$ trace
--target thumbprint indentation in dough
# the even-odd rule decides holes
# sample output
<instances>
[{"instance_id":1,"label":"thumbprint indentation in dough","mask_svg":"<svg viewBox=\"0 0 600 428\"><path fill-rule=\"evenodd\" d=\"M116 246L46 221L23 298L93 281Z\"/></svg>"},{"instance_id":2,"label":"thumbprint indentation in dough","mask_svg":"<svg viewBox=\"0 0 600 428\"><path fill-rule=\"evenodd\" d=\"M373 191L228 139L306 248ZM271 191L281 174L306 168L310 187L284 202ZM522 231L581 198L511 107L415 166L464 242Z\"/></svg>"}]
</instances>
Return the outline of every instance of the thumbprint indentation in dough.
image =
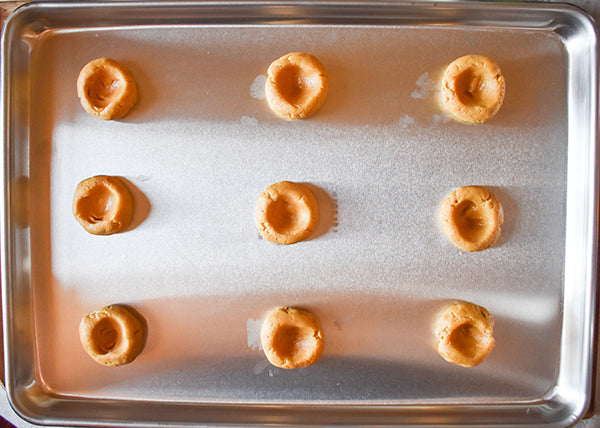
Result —
<instances>
[{"instance_id":1,"label":"thumbprint indentation in dough","mask_svg":"<svg viewBox=\"0 0 600 428\"><path fill-rule=\"evenodd\" d=\"M467 241L474 242L481 240L483 236L490 232L488 231L492 225L489 222L486 217L489 216L484 210L486 208L476 205L472 200L463 200L456 208L454 218L459 232Z\"/></svg>"},{"instance_id":2,"label":"thumbprint indentation in dough","mask_svg":"<svg viewBox=\"0 0 600 428\"><path fill-rule=\"evenodd\" d=\"M301 330L297 326L291 325L282 325L277 331L273 338L273 345L278 351L281 358L286 359L296 356L301 359L306 358L303 355L305 347L302 343L304 340Z\"/></svg>"},{"instance_id":3,"label":"thumbprint indentation in dough","mask_svg":"<svg viewBox=\"0 0 600 428\"><path fill-rule=\"evenodd\" d=\"M312 97L313 97L316 92L320 90L320 86L315 84L317 81L313 79L298 66L295 64L291 64L281 69L278 78L278 84L280 93L285 100L290 104L296 105L303 104Z\"/></svg>"},{"instance_id":4,"label":"thumbprint indentation in dough","mask_svg":"<svg viewBox=\"0 0 600 428\"><path fill-rule=\"evenodd\" d=\"M77 208L88 222L93 223L102 222L114 212L115 207L110 189L105 184L100 184L91 189L86 197L81 198L77 204Z\"/></svg>"},{"instance_id":5,"label":"thumbprint indentation in dough","mask_svg":"<svg viewBox=\"0 0 600 428\"><path fill-rule=\"evenodd\" d=\"M468 358L472 358L479 353L480 343L479 337L483 334L471 323L465 323L453 331L449 337L449 341L454 347L458 351Z\"/></svg>"},{"instance_id":6,"label":"thumbprint indentation in dough","mask_svg":"<svg viewBox=\"0 0 600 428\"><path fill-rule=\"evenodd\" d=\"M462 103L468 106L481 105L486 108L490 108L497 100L497 93L491 85L486 85L482 73L476 71L476 70L470 68L465 70L456 77L456 96Z\"/></svg>"},{"instance_id":7,"label":"thumbprint indentation in dough","mask_svg":"<svg viewBox=\"0 0 600 428\"><path fill-rule=\"evenodd\" d=\"M105 69L99 69L87 89L87 94L91 102L96 106L100 108L104 108L116 99L122 94L124 87L122 83L115 79L115 77Z\"/></svg>"},{"instance_id":8,"label":"thumbprint indentation in dough","mask_svg":"<svg viewBox=\"0 0 600 428\"><path fill-rule=\"evenodd\" d=\"M118 326L114 320L110 318L103 318L93 328L91 333L94 349L99 355L104 355L110 352L120 340L120 336Z\"/></svg>"},{"instance_id":9,"label":"thumbprint indentation in dough","mask_svg":"<svg viewBox=\"0 0 600 428\"><path fill-rule=\"evenodd\" d=\"M284 234L291 234L297 232L306 228L311 220L310 212L306 209L300 196L297 200L286 195L280 195L278 199L269 204L266 211L266 218L277 233Z\"/></svg>"}]
</instances>

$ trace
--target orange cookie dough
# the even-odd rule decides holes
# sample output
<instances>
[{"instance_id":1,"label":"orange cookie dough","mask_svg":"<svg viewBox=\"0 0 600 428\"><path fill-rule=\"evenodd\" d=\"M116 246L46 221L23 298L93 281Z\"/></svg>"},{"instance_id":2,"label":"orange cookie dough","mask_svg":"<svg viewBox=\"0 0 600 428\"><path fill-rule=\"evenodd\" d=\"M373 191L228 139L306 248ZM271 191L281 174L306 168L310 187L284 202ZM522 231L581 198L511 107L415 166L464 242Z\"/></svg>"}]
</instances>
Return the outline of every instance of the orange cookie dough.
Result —
<instances>
[{"instance_id":1,"label":"orange cookie dough","mask_svg":"<svg viewBox=\"0 0 600 428\"><path fill-rule=\"evenodd\" d=\"M317 111L325 101L329 86L328 74L323 65L316 57L306 53L292 52L272 62L267 71L268 76L265 86L266 98L271 109L279 116L289 119L300 119L308 117Z\"/></svg>"},{"instance_id":2,"label":"orange cookie dough","mask_svg":"<svg viewBox=\"0 0 600 428\"><path fill-rule=\"evenodd\" d=\"M80 339L84 349L96 362L108 366L116 366L131 363L142 350L144 338L144 330L141 322L127 307L116 305L110 305L89 314L82 319L79 328Z\"/></svg>"},{"instance_id":3,"label":"orange cookie dough","mask_svg":"<svg viewBox=\"0 0 600 428\"><path fill-rule=\"evenodd\" d=\"M98 235L109 235L123 231L130 223L133 211L133 203L131 194L125 185L118 177L108 176L94 176L80 182L75 191L72 206L74 216L84 229L90 233Z\"/></svg>"},{"instance_id":4,"label":"orange cookie dough","mask_svg":"<svg viewBox=\"0 0 600 428\"><path fill-rule=\"evenodd\" d=\"M270 363L277 367L288 369L304 367L314 364L323 353L324 341L319 322L310 312L292 308L285 307L276 309L270 313L264 322L261 331L261 342L266 356Z\"/></svg>"},{"instance_id":5,"label":"orange cookie dough","mask_svg":"<svg viewBox=\"0 0 600 428\"><path fill-rule=\"evenodd\" d=\"M137 100L137 87L131 73L114 60L106 58L101 58L90 61L81 71L77 80L77 93L83 108L90 114L105 120L118 119L128 113Z\"/></svg>"},{"instance_id":6,"label":"orange cookie dough","mask_svg":"<svg viewBox=\"0 0 600 428\"><path fill-rule=\"evenodd\" d=\"M493 117L499 110L503 102L505 94L505 80L499 67L492 59L479 55L468 55L457 59L450 64L445 72L442 83L442 102L449 113L460 121L471 123L482 123Z\"/></svg>"},{"instance_id":7,"label":"orange cookie dough","mask_svg":"<svg viewBox=\"0 0 600 428\"><path fill-rule=\"evenodd\" d=\"M459 302L453 304L444 311L438 319L435 328L435 335L439 354L447 361L464 367L473 367L483 362L494 346L493 330L494 322L493 318L485 308L468 302Z\"/></svg>"},{"instance_id":8,"label":"orange cookie dough","mask_svg":"<svg viewBox=\"0 0 600 428\"><path fill-rule=\"evenodd\" d=\"M319 218L319 209L317 201L313 193L305 186L301 184L287 181L282 181L267 187L260 196L257 203L255 213L255 222L258 229L264 238L271 242L284 245L296 243L309 237L315 231Z\"/></svg>"},{"instance_id":9,"label":"orange cookie dough","mask_svg":"<svg viewBox=\"0 0 600 428\"><path fill-rule=\"evenodd\" d=\"M443 201L440 211L440 217L444 231L448 237L458 248L471 252L484 250L495 244L501 233L501 226L504 221L504 217L502 205L495 195L485 188L478 186L466 186L458 189L452 193Z\"/></svg>"}]
</instances>

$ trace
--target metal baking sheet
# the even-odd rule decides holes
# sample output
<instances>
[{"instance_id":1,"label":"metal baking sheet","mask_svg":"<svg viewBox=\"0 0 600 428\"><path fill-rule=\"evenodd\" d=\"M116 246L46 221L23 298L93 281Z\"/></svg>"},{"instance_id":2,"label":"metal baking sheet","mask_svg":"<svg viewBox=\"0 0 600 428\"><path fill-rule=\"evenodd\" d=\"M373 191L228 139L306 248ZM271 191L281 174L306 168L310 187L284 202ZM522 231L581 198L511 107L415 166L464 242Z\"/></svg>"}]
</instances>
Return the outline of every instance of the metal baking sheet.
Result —
<instances>
[{"instance_id":1,"label":"metal baking sheet","mask_svg":"<svg viewBox=\"0 0 600 428\"><path fill-rule=\"evenodd\" d=\"M2 259L6 386L11 404L25 419L42 424L108 425L141 424L485 425L489 424L565 426L576 421L589 406L595 306L596 134L596 35L590 18L570 6L517 4L356 2L349 3L129 2L125 3L43 3L26 5L9 18L3 36L3 113L4 117ZM507 95L500 113L485 125L465 125L449 119L437 102L440 75L451 60L469 53L487 54L499 63L507 80ZM330 72L331 90L324 107L310 119L291 122L278 119L268 109L262 89L269 62L292 50L314 53ZM440 201L456 187L472 184L490 186L503 203L506 218L500 240L492 249L471 255L455 249L441 234L435 218ZM314 238L292 246L277 246L261 239L253 223L253 207L263 188L281 179L310 183L324 213ZM313 367L290 371L270 367L259 347L258 330L266 311L283 304L311 309L322 321L326 344L323 358ZM128 303L144 316L149 330L144 350L132 364L111 369L97 365L82 350L76 329L84 314L110 303ZM431 324L443 305L458 298L486 306L496 319L496 346L484 364L469 370L445 362L433 348ZM76 183L97 173L124 176L135 197L134 229L105 238L85 233L70 213ZM123 120L107 122L91 117L80 106L74 85L80 69L93 58L115 58L131 71L139 87L139 102Z\"/></svg>"}]
</instances>

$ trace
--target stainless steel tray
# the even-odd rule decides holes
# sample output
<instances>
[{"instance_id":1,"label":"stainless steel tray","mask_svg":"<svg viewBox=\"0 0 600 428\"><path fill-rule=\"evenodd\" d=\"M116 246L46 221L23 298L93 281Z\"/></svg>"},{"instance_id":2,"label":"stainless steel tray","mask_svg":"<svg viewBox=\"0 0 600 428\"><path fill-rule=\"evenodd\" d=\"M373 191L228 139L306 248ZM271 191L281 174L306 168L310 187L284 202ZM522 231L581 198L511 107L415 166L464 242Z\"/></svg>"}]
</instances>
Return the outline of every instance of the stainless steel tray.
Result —
<instances>
[{"instance_id":1,"label":"stainless steel tray","mask_svg":"<svg viewBox=\"0 0 600 428\"><path fill-rule=\"evenodd\" d=\"M43 3L26 5L9 18L3 36L3 112L4 116L2 258L6 385L11 404L25 419L42 424L109 425L139 424L422 425L569 425L583 415L590 401L595 302L597 193L596 152L596 34L587 15L570 6L518 4L355 2L280 3L230 2L130 2L126 3ZM469 126L448 120L436 102L436 83L447 62L467 53L488 54L500 64L507 79L507 96L500 114L486 125ZM331 91L325 106L309 120L292 122L276 119L260 96L260 82L270 61L290 51L309 51L320 58L330 73ZM463 255L444 239L436 223L437 206L451 189L470 183L491 186L505 206L506 220L500 241L492 250ZM316 238L293 246L276 246L259 239L251 214L262 188L284 179L312 183L325 213ZM327 344L322 360L312 367L288 372L270 367L258 347L256 332L264 313L278 304L310 308L322 321ZM134 363L111 370L97 365L81 350L76 330L82 315L108 303L132 304L147 319L148 335L145 349ZM485 305L496 318L496 347L484 364L469 370L444 362L432 347L431 323L442 305L457 298ZM70 213L71 199L77 181L99 173L124 176L136 193L137 228L120 235L100 238L83 232ZM101 55L117 59L133 72L140 91L139 102L124 120L107 123L85 114L76 97L75 80L83 64Z\"/></svg>"}]
</instances>

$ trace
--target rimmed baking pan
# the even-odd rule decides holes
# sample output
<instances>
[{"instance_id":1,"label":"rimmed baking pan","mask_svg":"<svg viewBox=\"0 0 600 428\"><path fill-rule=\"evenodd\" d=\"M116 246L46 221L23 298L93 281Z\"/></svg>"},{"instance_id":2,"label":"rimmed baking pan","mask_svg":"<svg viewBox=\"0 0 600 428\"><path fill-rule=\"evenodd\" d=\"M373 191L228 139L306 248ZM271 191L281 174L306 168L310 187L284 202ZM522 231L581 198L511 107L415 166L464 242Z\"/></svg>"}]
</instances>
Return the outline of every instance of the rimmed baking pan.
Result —
<instances>
[{"instance_id":1,"label":"rimmed baking pan","mask_svg":"<svg viewBox=\"0 0 600 428\"><path fill-rule=\"evenodd\" d=\"M574 7L543 4L356 2L113 2L109 3L33 3L20 8L8 19L3 35L3 136L2 260L6 385L11 405L28 421L53 425L260 424L279 425L570 425L584 414L590 399L595 304L597 195L596 148L596 33L589 17ZM498 115L483 125L468 125L452 120L438 104L440 77L449 61L472 53L490 56L499 64L506 79L506 98ZM324 106L310 119L286 122L269 111L262 88L269 62L291 51L310 52L321 60L330 76L330 91ZM456 187L473 184L490 187L504 205L505 219L500 240L488 251L461 253L444 236L436 220L439 203ZM288 247L261 240L252 218L255 202L265 187L282 179L310 184L324 212L316 236ZM285 305L310 309L321 321L326 341L323 357L312 367L288 371L270 366L259 346L257 331L270 308ZM81 349L77 329L83 315L112 302L131 305L144 317L148 330L145 348L133 363L112 369L98 365ZM469 370L443 361L433 346L432 325L439 310L455 299L484 305L495 317L495 347L483 363ZM87 234L72 217L71 204L77 182L99 173L124 177L133 192L137 215L134 229L106 237ZM139 89L139 100L129 114L119 121L103 121L86 114L77 99L76 78L86 62L99 57L112 57L131 71Z\"/></svg>"}]
</instances>

